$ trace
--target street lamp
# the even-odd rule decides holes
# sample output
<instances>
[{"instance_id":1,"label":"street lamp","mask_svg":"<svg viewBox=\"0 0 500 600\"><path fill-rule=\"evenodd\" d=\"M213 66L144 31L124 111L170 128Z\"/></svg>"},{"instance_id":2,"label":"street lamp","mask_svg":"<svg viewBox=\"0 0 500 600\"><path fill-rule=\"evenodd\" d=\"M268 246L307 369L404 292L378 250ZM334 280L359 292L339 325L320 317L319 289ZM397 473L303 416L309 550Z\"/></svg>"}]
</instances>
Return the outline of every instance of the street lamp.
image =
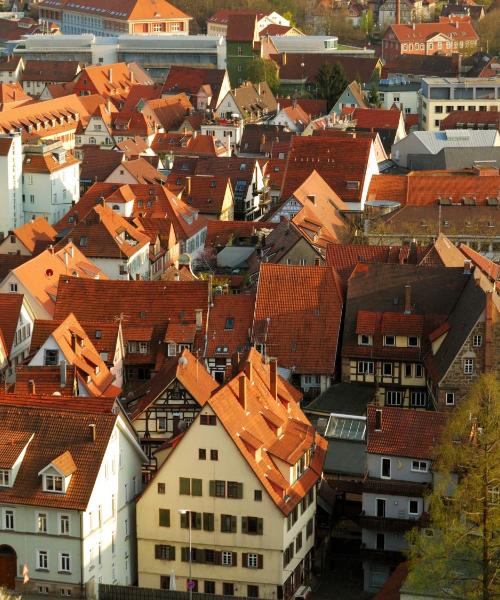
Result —
<instances>
[{"instance_id":1,"label":"street lamp","mask_svg":"<svg viewBox=\"0 0 500 600\"><path fill-rule=\"evenodd\" d=\"M192 536L191 515L191 511L184 509L180 509L178 512L182 515L188 515L189 537L189 575L188 584L189 596L189 600L192 600L192 591L193 593L192 584Z\"/></svg>"}]
</instances>

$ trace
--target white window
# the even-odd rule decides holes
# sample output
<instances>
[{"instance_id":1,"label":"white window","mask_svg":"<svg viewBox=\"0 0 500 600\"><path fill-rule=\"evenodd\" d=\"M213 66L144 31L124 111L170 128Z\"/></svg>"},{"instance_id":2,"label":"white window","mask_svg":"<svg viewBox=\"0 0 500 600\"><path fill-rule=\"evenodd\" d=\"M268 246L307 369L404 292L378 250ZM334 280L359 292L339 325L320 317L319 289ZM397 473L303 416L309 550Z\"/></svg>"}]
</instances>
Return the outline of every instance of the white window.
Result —
<instances>
[{"instance_id":1,"label":"white window","mask_svg":"<svg viewBox=\"0 0 500 600\"><path fill-rule=\"evenodd\" d=\"M411 406L416 407L425 407L426 403L426 392L424 391L412 391L411 394L410 398Z\"/></svg>"},{"instance_id":2,"label":"white window","mask_svg":"<svg viewBox=\"0 0 500 600\"><path fill-rule=\"evenodd\" d=\"M411 470L415 472L428 472L428 461L414 460L412 462Z\"/></svg>"},{"instance_id":3,"label":"white window","mask_svg":"<svg viewBox=\"0 0 500 600\"><path fill-rule=\"evenodd\" d=\"M62 535L69 535L70 533L70 519L69 515L64 514L66 515L60 515L59 518L59 533Z\"/></svg>"},{"instance_id":4,"label":"white window","mask_svg":"<svg viewBox=\"0 0 500 600\"><path fill-rule=\"evenodd\" d=\"M69 553L59 553L59 571L67 573L71 571L71 561Z\"/></svg>"},{"instance_id":5,"label":"white window","mask_svg":"<svg viewBox=\"0 0 500 600\"><path fill-rule=\"evenodd\" d=\"M392 478L391 477L391 460L392 459L383 457L382 459L381 457L381 478L388 479Z\"/></svg>"},{"instance_id":6,"label":"white window","mask_svg":"<svg viewBox=\"0 0 500 600\"><path fill-rule=\"evenodd\" d=\"M455 403L455 393L453 392L447 392L445 396L445 404L449 406L454 405Z\"/></svg>"},{"instance_id":7,"label":"white window","mask_svg":"<svg viewBox=\"0 0 500 600\"><path fill-rule=\"evenodd\" d=\"M474 369L474 363L473 358L468 358L464 359L464 373L467 374L472 374Z\"/></svg>"},{"instance_id":8,"label":"white window","mask_svg":"<svg viewBox=\"0 0 500 600\"><path fill-rule=\"evenodd\" d=\"M419 505L418 500L409 500L408 509L409 516L410 515L418 515L419 513Z\"/></svg>"},{"instance_id":9,"label":"white window","mask_svg":"<svg viewBox=\"0 0 500 600\"><path fill-rule=\"evenodd\" d=\"M253 553L249 553L247 556L247 565L245 565L249 568L258 568L258 555Z\"/></svg>"},{"instance_id":10,"label":"white window","mask_svg":"<svg viewBox=\"0 0 500 600\"><path fill-rule=\"evenodd\" d=\"M230 551L223 551L222 554L222 565L229 566L233 565L232 564L232 552Z\"/></svg>"},{"instance_id":11,"label":"white window","mask_svg":"<svg viewBox=\"0 0 500 600\"><path fill-rule=\"evenodd\" d=\"M390 406L400 406L402 403L402 391L396 390L390 390L386 392L386 404Z\"/></svg>"},{"instance_id":12,"label":"white window","mask_svg":"<svg viewBox=\"0 0 500 600\"><path fill-rule=\"evenodd\" d=\"M10 292L12 293L16 293L18 291L18 287L17 283L11 283L9 287Z\"/></svg>"},{"instance_id":13,"label":"white window","mask_svg":"<svg viewBox=\"0 0 500 600\"><path fill-rule=\"evenodd\" d=\"M44 550L37 550L37 558L36 563L37 567L36 568L40 570L48 570L48 551Z\"/></svg>"},{"instance_id":14,"label":"white window","mask_svg":"<svg viewBox=\"0 0 500 600\"><path fill-rule=\"evenodd\" d=\"M476 347L480 347L482 344L482 335L474 335L473 338L473 346Z\"/></svg>"},{"instance_id":15,"label":"white window","mask_svg":"<svg viewBox=\"0 0 500 600\"><path fill-rule=\"evenodd\" d=\"M36 528L37 532L44 533L48 532L47 531L47 514L45 513L38 513L36 521Z\"/></svg>"},{"instance_id":16,"label":"white window","mask_svg":"<svg viewBox=\"0 0 500 600\"><path fill-rule=\"evenodd\" d=\"M385 336L384 337L384 345L387 346L395 346L395 336L391 335L387 335Z\"/></svg>"},{"instance_id":17,"label":"white window","mask_svg":"<svg viewBox=\"0 0 500 600\"><path fill-rule=\"evenodd\" d=\"M15 528L15 516L14 509L5 509L4 516L4 529L9 530L14 530Z\"/></svg>"},{"instance_id":18,"label":"white window","mask_svg":"<svg viewBox=\"0 0 500 600\"><path fill-rule=\"evenodd\" d=\"M366 334L362 334L358 336L358 341L359 345L366 345L371 346L372 344L372 336Z\"/></svg>"},{"instance_id":19,"label":"white window","mask_svg":"<svg viewBox=\"0 0 500 600\"><path fill-rule=\"evenodd\" d=\"M357 366L357 370L358 374L373 374L374 372L374 363L370 361L358 361Z\"/></svg>"},{"instance_id":20,"label":"white window","mask_svg":"<svg viewBox=\"0 0 500 600\"><path fill-rule=\"evenodd\" d=\"M168 346L168 355L169 357L174 356L176 356L176 352L177 348L175 343L169 343Z\"/></svg>"},{"instance_id":21,"label":"white window","mask_svg":"<svg viewBox=\"0 0 500 600\"><path fill-rule=\"evenodd\" d=\"M50 475L44 475L44 491L59 492L63 492L63 477Z\"/></svg>"},{"instance_id":22,"label":"white window","mask_svg":"<svg viewBox=\"0 0 500 600\"><path fill-rule=\"evenodd\" d=\"M10 470L6 469L0 469L0 486L10 487Z\"/></svg>"}]
</instances>

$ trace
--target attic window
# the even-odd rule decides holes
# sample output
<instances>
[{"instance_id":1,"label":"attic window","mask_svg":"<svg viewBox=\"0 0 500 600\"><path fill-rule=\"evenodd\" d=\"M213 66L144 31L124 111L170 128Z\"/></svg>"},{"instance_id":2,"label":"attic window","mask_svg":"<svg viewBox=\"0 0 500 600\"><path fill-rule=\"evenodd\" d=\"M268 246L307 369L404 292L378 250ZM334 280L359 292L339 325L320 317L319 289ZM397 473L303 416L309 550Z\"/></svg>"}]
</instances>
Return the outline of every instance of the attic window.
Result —
<instances>
[{"instance_id":1,"label":"attic window","mask_svg":"<svg viewBox=\"0 0 500 600\"><path fill-rule=\"evenodd\" d=\"M359 181L355 181L349 180L350 181L346 181L346 188L349 189L354 190L358 190L360 186L360 182Z\"/></svg>"},{"instance_id":2,"label":"attic window","mask_svg":"<svg viewBox=\"0 0 500 600\"><path fill-rule=\"evenodd\" d=\"M81 236L79 245L82 247L86 247L87 246L88 238L85 236Z\"/></svg>"},{"instance_id":3,"label":"attic window","mask_svg":"<svg viewBox=\"0 0 500 600\"><path fill-rule=\"evenodd\" d=\"M5 487L10 487L11 475L11 471L8 469L0 469L0 486Z\"/></svg>"},{"instance_id":4,"label":"attic window","mask_svg":"<svg viewBox=\"0 0 500 600\"><path fill-rule=\"evenodd\" d=\"M102 331L100 330L96 330L95 333L95 338L97 339L101 339L102 337Z\"/></svg>"},{"instance_id":5,"label":"attic window","mask_svg":"<svg viewBox=\"0 0 500 600\"><path fill-rule=\"evenodd\" d=\"M226 320L225 327L226 330L230 330L234 329L234 318L230 317L229 316Z\"/></svg>"},{"instance_id":6,"label":"attic window","mask_svg":"<svg viewBox=\"0 0 500 600\"><path fill-rule=\"evenodd\" d=\"M242 163L240 166L240 171L245 171L247 167L246 163Z\"/></svg>"},{"instance_id":7,"label":"attic window","mask_svg":"<svg viewBox=\"0 0 500 600\"><path fill-rule=\"evenodd\" d=\"M43 487L44 491L61 493L64 492L64 481L62 476L54 475L44 475L43 480L44 478Z\"/></svg>"},{"instance_id":8,"label":"attic window","mask_svg":"<svg viewBox=\"0 0 500 600\"><path fill-rule=\"evenodd\" d=\"M139 314L140 318L143 319L146 317L146 312L144 311L140 311Z\"/></svg>"},{"instance_id":9,"label":"attic window","mask_svg":"<svg viewBox=\"0 0 500 600\"><path fill-rule=\"evenodd\" d=\"M210 182L210 186L211 188L215 188L216 186L216 182L215 180Z\"/></svg>"}]
</instances>

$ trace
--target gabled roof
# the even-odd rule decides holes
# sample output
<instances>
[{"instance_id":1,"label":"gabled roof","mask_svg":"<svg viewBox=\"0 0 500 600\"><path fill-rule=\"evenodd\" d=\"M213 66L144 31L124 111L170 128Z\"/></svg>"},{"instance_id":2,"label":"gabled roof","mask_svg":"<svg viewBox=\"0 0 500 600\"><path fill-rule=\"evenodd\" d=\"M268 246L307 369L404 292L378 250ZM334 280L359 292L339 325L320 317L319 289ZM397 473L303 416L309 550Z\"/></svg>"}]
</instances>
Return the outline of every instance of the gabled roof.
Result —
<instances>
[{"instance_id":1,"label":"gabled roof","mask_svg":"<svg viewBox=\"0 0 500 600\"><path fill-rule=\"evenodd\" d=\"M292 194L315 169L325 181L344 202L360 202L362 194L369 157L373 144L372 140L364 137L335 138L319 136L294 136L288 157L281 196L282 200L289 198ZM358 183L350 185L350 181Z\"/></svg>"},{"instance_id":2,"label":"gabled roof","mask_svg":"<svg viewBox=\"0 0 500 600\"><path fill-rule=\"evenodd\" d=\"M165 0L81 0L78 5L68 0L59 0L58 7L62 7L64 11L81 13L95 15L97 11L102 15L112 19L132 21L136 20L179 19L191 18L179 9ZM40 7L45 7L52 10L54 6L50 0L45 0L40 3Z\"/></svg>"},{"instance_id":3,"label":"gabled roof","mask_svg":"<svg viewBox=\"0 0 500 600\"><path fill-rule=\"evenodd\" d=\"M230 180L227 176L221 175L216 175L212 176L206 175L195 175L190 178L184 187L181 198L185 202L190 206L194 207L200 214L217 216L221 214L228 186L232 197L232 189Z\"/></svg>"},{"instance_id":4,"label":"gabled roof","mask_svg":"<svg viewBox=\"0 0 500 600\"><path fill-rule=\"evenodd\" d=\"M150 239L127 220L108 206L96 205L84 219L78 222L69 234L74 243L87 257L95 259L106 258L130 258L136 254L149 243ZM65 243L63 239L60 245Z\"/></svg>"},{"instance_id":5,"label":"gabled roof","mask_svg":"<svg viewBox=\"0 0 500 600\"><path fill-rule=\"evenodd\" d=\"M12 232L30 253L34 253L36 248L53 242L57 236L57 231L49 224L47 220L42 217L39 217L17 228Z\"/></svg>"},{"instance_id":6,"label":"gabled roof","mask_svg":"<svg viewBox=\"0 0 500 600\"><path fill-rule=\"evenodd\" d=\"M144 158L140 157L135 159L123 161L115 168L115 172L118 168L117 178L121 179L122 172L127 171L130 176L134 179L136 184L144 185L153 184L160 184L166 181L166 176L161 173L148 161ZM106 182L115 183L117 180L113 181L113 172L111 172L106 179Z\"/></svg>"},{"instance_id":7,"label":"gabled roof","mask_svg":"<svg viewBox=\"0 0 500 600\"><path fill-rule=\"evenodd\" d=\"M468 259L470 259L475 266L492 281L496 281L500 280L500 265L496 263L474 250L469 246L461 242L459 249L464 256Z\"/></svg>"},{"instance_id":8,"label":"gabled roof","mask_svg":"<svg viewBox=\"0 0 500 600\"><path fill-rule=\"evenodd\" d=\"M356 121L355 128L374 130L381 129L386 129L397 130L400 124L401 116L401 111L393 109L369 108L355 108L351 118Z\"/></svg>"},{"instance_id":9,"label":"gabled roof","mask_svg":"<svg viewBox=\"0 0 500 600\"><path fill-rule=\"evenodd\" d=\"M291 98L277 97L276 99L280 106L280 107L285 108L292 105L296 102L306 113L314 118L327 114L327 105L326 100L321 99L299 98L295 99Z\"/></svg>"},{"instance_id":10,"label":"gabled roof","mask_svg":"<svg viewBox=\"0 0 500 600\"><path fill-rule=\"evenodd\" d=\"M426 76L456 76L458 73L458 62L456 56L430 55L408 54L403 54L395 58L386 62L382 69L382 76L387 77L392 74L402 74Z\"/></svg>"},{"instance_id":11,"label":"gabled roof","mask_svg":"<svg viewBox=\"0 0 500 600\"><path fill-rule=\"evenodd\" d=\"M24 297L22 294L8 293L0 293L0 333L2 336L5 343L7 355L9 356L14 343L14 340L22 306L23 306Z\"/></svg>"},{"instance_id":12,"label":"gabled roof","mask_svg":"<svg viewBox=\"0 0 500 600\"><path fill-rule=\"evenodd\" d=\"M256 14L246 14L233 12L229 14L228 19L226 38L228 42L238 41L245 42L252 42L258 37L257 28L257 23L258 19Z\"/></svg>"},{"instance_id":13,"label":"gabled roof","mask_svg":"<svg viewBox=\"0 0 500 600\"><path fill-rule=\"evenodd\" d=\"M25 82L28 81L39 81L47 83L53 82L56 83L63 83L72 81L77 74L80 68L80 62L68 60L31 60L25 60L25 66L19 81Z\"/></svg>"},{"instance_id":14,"label":"gabled roof","mask_svg":"<svg viewBox=\"0 0 500 600\"><path fill-rule=\"evenodd\" d=\"M304 80L311 83L315 81L318 71L323 64L340 64L346 73L356 75L356 79L364 83L369 83L379 62L379 58L367 57L357 57L343 56L338 54L304 53L286 53L286 59L284 54L271 56L271 58L276 60L280 66L279 71L280 81L286 81L291 80L300 82Z\"/></svg>"},{"instance_id":15,"label":"gabled roof","mask_svg":"<svg viewBox=\"0 0 500 600\"><path fill-rule=\"evenodd\" d=\"M206 357L214 357L231 356L236 352L242 353L249 348L251 331L254 312L255 300L255 294L222 294L214 297L210 311L207 330L208 340Z\"/></svg>"},{"instance_id":16,"label":"gabled roof","mask_svg":"<svg viewBox=\"0 0 500 600\"><path fill-rule=\"evenodd\" d=\"M0 83L0 111L17 106L33 102L33 98L25 93L20 84L16 82L11 84L7 83Z\"/></svg>"},{"instance_id":17,"label":"gabled roof","mask_svg":"<svg viewBox=\"0 0 500 600\"><path fill-rule=\"evenodd\" d=\"M280 366L290 368L295 367L295 373L304 374L332 374L335 368L335 364L342 311L342 296L338 279L333 268L320 266L294 266L262 263L260 268L253 328L253 339L255 343L265 344L266 355L278 358Z\"/></svg>"},{"instance_id":18,"label":"gabled roof","mask_svg":"<svg viewBox=\"0 0 500 600\"><path fill-rule=\"evenodd\" d=\"M76 384L76 368L69 366L66 370L66 384L63 388L61 385L61 370L60 366L38 366L16 365L16 381L11 385L9 391L16 394L21 394L43 396L58 395L56 396L70 397L73 395Z\"/></svg>"},{"instance_id":19,"label":"gabled roof","mask_svg":"<svg viewBox=\"0 0 500 600\"><path fill-rule=\"evenodd\" d=\"M232 239L240 237L250 238L262 230L269 232L273 230L277 225L274 223L259 221L223 221L209 220L207 224L207 235L205 241L205 248L225 247Z\"/></svg>"},{"instance_id":20,"label":"gabled roof","mask_svg":"<svg viewBox=\"0 0 500 600\"><path fill-rule=\"evenodd\" d=\"M500 113L496 111L469 111L465 110L461 111L457 110L447 114L445 118L440 121L440 130L446 130L458 128L482 128L500 129Z\"/></svg>"},{"instance_id":21,"label":"gabled roof","mask_svg":"<svg viewBox=\"0 0 500 600\"><path fill-rule=\"evenodd\" d=\"M205 368L189 350L184 349L180 357L171 359L166 365L134 394L134 398L129 402L127 407L133 421L138 417L176 380L181 384L198 404L202 407L218 387L217 383Z\"/></svg>"},{"instance_id":22,"label":"gabled roof","mask_svg":"<svg viewBox=\"0 0 500 600\"><path fill-rule=\"evenodd\" d=\"M236 15L251 15L256 16L259 20L266 16L265 13L251 8L240 8L232 9L224 8L218 10L207 19L207 22L211 23L222 24L227 24L231 16Z\"/></svg>"},{"instance_id":23,"label":"gabled roof","mask_svg":"<svg viewBox=\"0 0 500 600\"><path fill-rule=\"evenodd\" d=\"M277 110L277 104L273 94L267 82L255 84L247 81L237 88L229 92L232 96L235 103L242 114L248 113L252 114L256 113L260 114L264 111L273 112Z\"/></svg>"},{"instance_id":24,"label":"gabled roof","mask_svg":"<svg viewBox=\"0 0 500 600\"><path fill-rule=\"evenodd\" d=\"M158 123L165 131L176 130L181 124L189 112L193 107L185 93L179 93L174 95L166 96L157 99L147 100L144 103L144 107L152 111Z\"/></svg>"},{"instance_id":25,"label":"gabled roof","mask_svg":"<svg viewBox=\"0 0 500 600\"><path fill-rule=\"evenodd\" d=\"M391 24L388 29L393 33L400 43L415 42L425 42L428 38L438 34L442 34L456 41L463 40L478 40L479 38L470 21L465 19L449 19L442 17L438 23ZM384 37L388 37L388 32L386 32Z\"/></svg>"},{"instance_id":26,"label":"gabled roof","mask_svg":"<svg viewBox=\"0 0 500 600\"><path fill-rule=\"evenodd\" d=\"M26 256L14 254L0 254L0 284L10 272L10 271L16 268L26 262L32 259L30 256Z\"/></svg>"},{"instance_id":27,"label":"gabled roof","mask_svg":"<svg viewBox=\"0 0 500 600\"><path fill-rule=\"evenodd\" d=\"M447 414L428 411L420 411L410 408L392 407L386 406L381 409L377 409L374 405L369 405L367 413L367 452L377 454L429 460L433 457L434 449L439 440L446 422ZM375 428L376 410L381 411L382 421L381 431Z\"/></svg>"},{"instance_id":28,"label":"gabled roof","mask_svg":"<svg viewBox=\"0 0 500 600\"><path fill-rule=\"evenodd\" d=\"M326 442L314 429L300 408L295 395L283 379L277 375L277 396L270 392L270 365L263 364L261 355L252 348L247 355L248 362L251 366L237 375L212 396L207 402L270 497L284 515L288 515L315 484L321 475L326 451ZM313 450L309 467L292 486L276 466L276 459L291 465L295 464L307 450ZM245 400L241 394L241 386L245 385Z\"/></svg>"},{"instance_id":29,"label":"gabled roof","mask_svg":"<svg viewBox=\"0 0 500 600\"><path fill-rule=\"evenodd\" d=\"M25 397L14 394L0 395L0 439L8 441L11 435L15 440L22 436L34 436L29 444L13 486L0 488L0 503L5 504L15 504L83 511L87 508L114 427L118 417L111 412L112 402L104 408L99 409L87 398L86 407L80 402L76 405L64 397L64 403L56 406L57 400L51 398L36 400L32 395L27 398L28 402L24 402ZM63 462L65 472L70 462L66 458L66 452L70 453L75 467L66 494L56 494L43 491L42 477L38 474L54 460ZM95 426L96 439L93 441L90 428L91 424Z\"/></svg>"},{"instance_id":30,"label":"gabled roof","mask_svg":"<svg viewBox=\"0 0 500 600\"><path fill-rule=\"evenodd\" d=\"M80 280L95 279L107 280L107 276L93 263L87 259L73 243L69 242L57 251L52 248L46 250L11 271L11 272L21 283L34 300L38 302L49 315L53 316L59 276L69 273Z\"/></svg>"},{"instance_id":31,"label":"gabled roof","mask_svg":"<svg viewBox=\"0 0 500 600\"><path fill-rule=\"evenodd\" d=\"M43 154L31 153L26 148L23 163L23 173L31 173L50 174L67 168L71 166L77 165L81 162L70 153L66 151L64 159L60 162L52 152L43 152Z\"/></svg>"},{"instance_id":32,"label":"gabled roof","mask_svg":"<svg viewBox=\"0 0 500 600\"><path fill-rule=\"evenodd\" d=\"M215 108L215 103L218 99L220 91L226 75L226 70L201 67L188 67L172 65L169 70L168 74L162 88L162 95L169 94L175 94L180 92L184 92L189 96L193 96L197 94L202 86L209 85L212 92L211 108Z\"/></svg>"}]
</instances>

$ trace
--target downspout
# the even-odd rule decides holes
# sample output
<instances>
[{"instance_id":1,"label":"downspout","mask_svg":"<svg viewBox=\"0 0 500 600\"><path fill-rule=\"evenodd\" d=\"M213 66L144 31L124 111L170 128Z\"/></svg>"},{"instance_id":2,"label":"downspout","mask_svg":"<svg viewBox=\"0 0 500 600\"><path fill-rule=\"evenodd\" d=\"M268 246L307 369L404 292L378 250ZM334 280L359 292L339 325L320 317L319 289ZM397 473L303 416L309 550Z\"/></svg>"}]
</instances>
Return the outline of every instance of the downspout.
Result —
<instances>
[{"instance_id":1,"label":"downspout","mask_svg":"<svg viewBox=\"0 0 500 600\"><path fill-rule=\"evenodd\" d=\"M80 549L81 557L80 562L81 580L80 584L81 590L81 597L86 599L86 590L84 584L84 547L83 524L83 513L84 512L80 511Z\"/></svg>"}]
</instances>

